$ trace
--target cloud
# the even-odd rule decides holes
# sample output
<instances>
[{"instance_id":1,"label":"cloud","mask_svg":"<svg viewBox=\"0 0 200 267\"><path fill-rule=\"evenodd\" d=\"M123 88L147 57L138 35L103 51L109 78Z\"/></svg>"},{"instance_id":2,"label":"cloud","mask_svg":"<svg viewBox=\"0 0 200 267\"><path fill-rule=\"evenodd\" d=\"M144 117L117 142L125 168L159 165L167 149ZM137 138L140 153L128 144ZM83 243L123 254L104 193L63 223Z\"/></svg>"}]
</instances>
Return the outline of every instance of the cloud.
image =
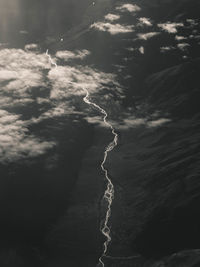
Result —
<instances>
[{"instance_id":1,"label":"cloud","mask_svg":"<svg viewBox=\"0 0 200 267\"><path fill-rule=\"evenodd\" d=\"M164 52L170 51L175 49L175 47L171 46L167 46L163 47L160 47L161 54L162 53L166 53Z\"/></svg>"},{"instance_id":2,"label":"cloud","mask_svg":"<svg viewBox=\"0 0 200 267\"><path fill-rule=\"evenodd\" d=\"M160 34L159 32L151 32L147 33L141 33L137 34L138 38L139 39L143 40L147 40L151 38Z\"/></svg>"},{"instance_id":3,"label":"cloud","mask_svg":"<svg viewBox=\"0 0 200 267\"><path fill-rule=\"evenodd\" d=\"M23 35L27 35L28 33L28 31L24 30L20 30L19 33Z\"/></svg>"},{"instance_id":4,"label":"cloud","mask_svg":"<svg viewBox=\"0 0 200 267\"><path fill-rule=\"evenodd\" d=\"M39 48L37 44L31 43L33 44L29 44L25 45L25 50L37 50Z\"/></svg>"},{"instance_id":5,"label":"cloud","mask_svg":"<svg viewBox=\"0 0 200 267\"><path fill-rule=\"evenodd\" d=\"M99 71L91 67L74 65L73 67L69 66L59 66L55 68L52 67L46 54L33 50L36 46L30 45L26 50L18 49L4 49L0 50L0 86L1 84L0 99L0 162L8 162L40 156L56 146L57 144L54 140L50 141L46 141L29 131L32 125L39 123L47 119L53 120L56 118L77 114L87 118L91 107L82 102L85 95L84 87L88 90L91 98L99 97L97 102L103 105L109 101L113 95L121 97L122 92L120 87L116 80L116 76L112 74ZM82 59L90 53L86 49L79 51L58 51L54 60L59 59L79 58Z\"/></svg>"},{"instance_id":6,"label":"cloud","mask_svg":"<svg viewBox=\"0 0 200 267\"><path fill-rule=\"evenodd\" d=\"M139 52L142 54L144 54L145 50L144 52L144 47L142 45L139 49Z\"/></svg>"},{"instance_id":7,"label":"cloud","mask_svg":"<svg viewBox=\"0 0 200 267\"><path fill-rule=\"evenodd\" d=\"M166 22L168 23L164 23L158 24L158 27L162 28L163 30L169 33L177 33L177 29L178 27L182 27L185 25L182 23L178 23Z\"/></svg>"},{"instance_id":8,"label":"cloud","mask_svg":"<svg viewBox=\"0 0 200 267\"><path fill-rule=\"evenodd\" d=\"M187 39L186 37L182 36L180 36L176 35L175 38L175 40L180 41Z\"/></svg>"},{"instance_id":9,"label":"cloud","mask_svg":"<svg viewBox=\"0 0 200 267\"><path fill-rule=\"evenodd\" d=\"M105 125L104 121L103 121L101 116L90 116L86 117L87 122L91 124L97 125L103 128L107 127L109 126Z\"/></svg>"},{"instance_id":10,"label":"cloud","mask_svg":"<svg viewBox=\"0 0 200 267\"><path fill-rule=\"evenodd\" d=\"M33 51L25 51L21 49L4 49L0 50L0 65L1 65L5 66L3 67L9 70L16 71L23 69L29 69L35 71L39 71L43 69L49 69L50 65L47 57L45 53L41 54L37 54Z\"/></svg>"},{"instance_id":11,"label":"cloud","mask_svg":"<svg viewBox=\"0 0 200 267\"><path fill-rule=\"evenodd\" d=\"M117 10L123 11L121 12L127 11L132 13L133 12L137 12L141 10L141 9L138 5L134 4L132 4L126 3L128 4L124 4L118 7L116 7L116 11Z\"/></svg>"},{"instance_id":12,"label":"cloud","mask_svg":"<svg viewBox=\"0 0 200 267\"><path fill-rule=\"evenodd\" d=\"M199 40L200 38L200 34L195 35L191 34L189 37L190 39Z\"/></svg>"},{"instance_id":13,"label":"cloud","mask_svg":"<svg viewBox=\"0 0 200 267\"><path fill-rule=\"evenodd\" d=\"M18 76L16 71L13 71L4 69L0 69L0 82L5 81L14 80L12 79L17 79L17 75Z\"/></svg>"},{"instance_id":14,"label":"cloud","mask_svg":"<svg viewBox=\"0 0 200 267\"><path fill-rule=\"evenodd\" d=\"M1 88L0 97L0 103L5 106L13 105L17 104L24 105L28 104L34 101L32 94L36 88L40 88L44 87L48 91L50 98L45 100L38 95L35 100L38 104L42 102L50 103L54 106L53 98L54 99L66 101L66 97L77 96L82 96L83 92L82 88L84 87L89 89L91 93L100 92L96 89L102 88L101 83L115 84L115 88L119 87L115 81L115 76L111 74L100 72L92 68L85 66L86 67L78 66L74 67L66 66L58 66L58 68L51 68L48 57L43 53L37 53L33 51L26 51L19 49L2 49L0 53L0 76ZM87 50L79 50L74 52L70 51L58 51L55 55L59 58L65 59L72 58L80 58L82 59L91 53ZM47 77L44 72L44 71L48 71Z\"/></svg>"},{"instance_id":15,"label":"cloud","mask_svg":"<svg viewBox=\"0 0 200 267\"><path fill-rule=\"evenodd\" d=\"M119 34L122 33L129 33L134 31L134 26L130 25L113 24L110 23L98 22L93 24L92 23L91 28L94 28L100 31L108 32L113 35Z\"/></svg>"},{"instance_id":16,"label":"cloud","mask_svg":"<svg viewBox=\"0 0 200 267\"><path fill-rule=\"evenodd\" d=\"M139 20L139 24L137 25L141 26L145 25L146 26L152 26L152 23L150 19L148 18L142 17L137 20Z\"/></svg>"},{"instance_id":17,"label":"cloud","mask_svg":"<svg viewBox=\"0 0 200 267\"><path fill-rule=\"evenodd\" d=\"M30 98L17 98L9 96L5 96L1 94L0 101L0 107L6 109L11 107L14 108L12 107L23 106L27 106L32 103L34 102L34 100Z\"/></svg>"},{"instance_id":18,"label":"cloud","mask_svg":"<svg viewBox=\"0 0 200 267\"><path fill-rule=\"evenodd\" d=\"M81 96L85 95L83 88L86 88L90 94L97 94L101 92L102 84L113 84L117 93L119 86L115 79L115 75L98 71L86 66L82 67L82 66L73 67L67 66L58 66L58 68L51 69L48 74L48 78L51 82L52 88L50 95L50 99L60 99L64 100L69 99L73 96ZM98 93L97 91L98 88Z\"/></svg>"},{"instance_id":19,"label":"cloud","mask_svg":"<svg viewBox=\"0 0 200 267\"><path fill-rule=\"evenodd\" d=\"M119 20L120 19L120 15L112 14L110 13L106 15L105 18L107 20L112 22L113 21Z\"/></svg>"},{"instance_id":20,"label":"cloud","mask_svg":"<svg viewBox=\"0 0 200 267\"><path fill-rule=\"evenodd\" d=\"M187 43L179 43L178 45L177 43L177 47L182 51L184 51L188 48L187 47L191 46Z\"/></svg>"},{"instance_id":21,"label":"cloud","mask_svg":"<svg viewBox=\"0 0 200 267\"><path fill-rule=\"evenodd\" d=\"M38 156L45 153L57 144L53 141L45 141L29 132L28 127L33 123L32 119L22 120L19 107L25 107L28 111L30 105L35 101L32 95L32 92L35 87L41 88L42 86L49 87L48 83L44 78L44 70L50 70L50 65L47 56L44 54L39 54L35 52L18 49L2 49L0 52L0 86L1 84L0 98L0 162L11 162L20 160L26 158L26 159ZM49 118L54 115L58 115L59 111L54 109L50 113L51 107L49 107ZM29 116L34 116L33 112L28 112ZM29 48L33 48L32 44ZM24 112L22 112L23 116Z\"/></svg>"},{"instance_id":22,"label":"cloud","mask_svg":"<svg viewBox=\"0 0 200 267\"><path fill-rule=\"evenodd\" d=\"M44 84L43 77L41 73L28 69L20 69L22 70L18 70L17 75L18 75L16 79L11 80L8 84L4 86L3 90L11 93L14 95L22 97L26 97L30 94L29 93L30 88L34 87L43 86ZM13 70L13 74L15 73ZM0 72L1 74L1 70Z\"/></svg>"},{"instance_id":23,"label":"cloud","mask_svg":"<svg viewBox=\"0 0 200 267\"><path fill-rule=\"evenodd\" d=\"M43 74L42 71L51 67L45 54L37 54L31 51L26 51L19 49L2 49L0 52L0 82L2 82L0 95L4 94L8 94L8 93L14 97L26 98L30 96L30 92L31 88L45 85L43 78Z\"/></svg>"},{"instance_id":24,"label":"cloud","mask_svg":"<svg viewBox=\"0 0 200 267\"><path fill-rule=\"evenodd\" d=\"M138 118L132 115L126 115L128 116L124 119L122 119L120 123L116 123L115 121L114 125L116 129L126 130L127 129L141 127L152 128L159 127L169 122L171 122L171 120L167 118L158 118L154 120L149 120L145 118Z\"/></svg>"},{"instance_id":25,"label":"cloud","mask_svg":"<svg viewBox=\"0 0 200 267\"><path fill-rule=\"evenodd\" d=\"M27 127L27 122L20 120L20 116L6 111L1 109L0 112L0 162L4 163L7 162L20 160L26 158L32 158L40 155L45 153L56 145L56 143L52 141L44 141L30 134L29 133Z\"/></svg>"},{"instance_id":26,"label":"cloud","mask_svg":"<svg viewBox=\"0 0 200 267\"><path fill-rule=\"evenodd\" d=\"M197 26L199 25L198 21L194 19L188 19L186 20L192 27Z\"/></svg>"},{"instance_id":27,"label":"cloud","mask_svg":"<svg viewBox=\"0 0 200 267\"><path fill-rule=\"evenodd\" d=\"M162 125L167 123L171 121L170 119L165 118L161 118L156 120L150 121L147 122L147 126L153 128L154 127L158 127L162 126Z\"/></svg>"},{"instance_id":28,"label":"cloud","mask_svg":"<svg viewBox=\"0 0 200 267\"><path fill-rule=\"evenodd\" d=\"M127 129L134 128L142 126L145 126L146 124L146 119L142 118L137 118L134 116L129 116L129 117L123 120L122 121L118 126L116 124L115 126L116 128L123 129Z\"/></svg>"},{"instance_id":29,"label":"cloud","mask_svg":"<svg viewBox=\"0 0 200 267\"><path fill-rule=\"evenodd\" d=\"M66 61L70 60L71 59L81 59L81 60L88 56L89 54L90 56L90 52L88 50L84 49L85 50L77 50L73 52L73 51L66 50L62 51L58 51L56 54L56 57L60 59L62 59Z\"/></svg>"},{"instance_id":30,"label":"cloud","mask_svg":"<svg viewBox=\"0 0 200 267\"><path fill-rule=\"evenodd\" d=\"M131 52L135 51L136 49L137 48L129 47L125 49Z\"/></svg>"}]
</instances>

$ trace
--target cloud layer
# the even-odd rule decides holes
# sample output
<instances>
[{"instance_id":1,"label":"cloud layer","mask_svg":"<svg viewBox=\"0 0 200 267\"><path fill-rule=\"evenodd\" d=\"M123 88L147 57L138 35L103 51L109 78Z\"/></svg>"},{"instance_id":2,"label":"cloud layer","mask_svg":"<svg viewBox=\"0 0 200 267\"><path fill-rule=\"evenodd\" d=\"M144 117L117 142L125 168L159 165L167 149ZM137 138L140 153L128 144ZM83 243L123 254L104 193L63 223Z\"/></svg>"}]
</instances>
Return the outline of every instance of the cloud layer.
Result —
<instances>
[{"instance_id":1,"label":"cloud layer","mask_svg":"<svg viewBox=\"0 0 200 267\"><path fill-rule=\"evenodd\" d=\"M0 162L2 163L35 157L43 154L47 151L55 146L55 142L42 140L32 135L28 131L27 126L27 122L20 119L20 116L12 113L10 113L4 110L0 110Z\"/></svg>"},{"instance_id":2,"label":"cloud layer","mask_svg":"<svg viewBox=\"0 0 200 267\"><path fill-rule=\"evenodd\" d=\"M150 32L146 33L141 33L137 34L138 38L139 39L143 40L147 40L151 38L160 34L159 32Z\"/></svg>"},{"instance_id":3,"label":"cloud layer","mask_svg":"<svg viewBox=\"0 0 200 267\"><path fill-rule=\"evenodd\" d=\"M173 22L175 23L171 22L165 22L167 23L162 23L158 24L158 28L159 27L165 31L169 33L177 33L177 28L182 27L185 25L182 23L177 23Z\"/></svg>"},{"instance_id":4,"label":"cloud layer","mask_svg":"<svg viewBox=\"0 0 200 267\"><path fill-rule=\"evenodd\" d=\"M107 20L112 22L120 19L120 15L112 14L110 13L106 15L105 18Z\"/></svg>"},{"instance_id":5,"label":"cloud layer","mask_svg":"<svg viewBox=\"0 0 200 267\"><path fill-rule=\"evenodd\" d=\"M128 4L124 4L120 6L116 7L116 11L117 10L124 12L127 11L132 13L133 12L137 12L141 10L141 9L138 5L134 4L126 3Z\"/></svg>"},{"instance_id":6,"label":"cloud layer","mask_svg":"<svg viewBox=\"0 0 200 267\"><path fill-rule=\"evenodd\" d=\"M87 117L90 107L84 104L83 99L85 92L82 88L86 88L90 93L91 97L99 95L99 99L103 100L106 83L109 87L108 99L111 93L115 94L120 93L120 88L113 74L101 72L91 67L75 65L73 68L69 65L54 67L50 64L49 59L45 53L40 53L38 48L35 44L26 45L25 50L19 49L4 49L0 50L0 83L1 87L0 96L0 102L1 106L0 115L0 162L16 161L26 157L26 159L39 156L45 153L57 145L57 141L52 139L47 141L38 136L30 131L30 126L40 123L47 119L53 120L56 118L76 114ZM83 60L91 53L87 50L82 50L78 51L58 51L52 59L56 61L62 60L66 61L79 59Z\"/></svg>"},{"instance_id":7,"label":"cloud layer","mask_svg":"<svg viewBox=\"0 0 200 267\"><path fill-rule=\"evenodd\" d=\"M60 59L62 59L66 61L70 60L71 59L81 59L81 60L88 56L91 53L87 50L86 49L82 50L71 51L67 50L59 51L56 53L56 57Z\"/></svg>"},{"instance_id":8,"label":"cloud layer","mask_svg":"<svg viewBox=\"0 0 200 267\"><path fill-rule=\"evenodd\" d=\"M107 32L108 32L113 35L119 34L122 33L129 33L134 31L134 26L130 25L122 25L118 23L117 24L113 24L106 22L97 22L93 24L92 23L91 28L94 28L100 31Z\"/></svg>"}]
</instances>

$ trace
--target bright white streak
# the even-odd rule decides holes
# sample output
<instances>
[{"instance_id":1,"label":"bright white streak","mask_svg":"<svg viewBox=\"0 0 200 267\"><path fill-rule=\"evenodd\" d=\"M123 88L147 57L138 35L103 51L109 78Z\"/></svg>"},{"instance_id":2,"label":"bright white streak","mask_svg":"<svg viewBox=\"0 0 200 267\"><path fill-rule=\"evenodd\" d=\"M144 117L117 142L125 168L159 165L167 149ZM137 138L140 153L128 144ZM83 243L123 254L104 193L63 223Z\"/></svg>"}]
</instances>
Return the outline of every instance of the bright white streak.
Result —
<instances>
[{"instance_id":1,"label":"bright white streak","mask_svg":"<svg viewBox=\"0 0 200 267\"><path fill-rule=\"evenodd\" d=\"M95 103L90 101L89 98L90 96L88 91L85 87L83 89L85 93L85 97L83 99L84 102L89 105L94 107L95 108L100 111L100 113L104 116L103 119L105 125L110 128L112 133L114 137L113 139L108 145L105 149L104 154L103 160L101 164L101 168L105 175L105 177L107 181L107 187L104 193L103 200L107 201L107 209L105 219L103 225L104 226L100 229L102 233L106 238L106 240L104 243L103 253L101 257L99 259L99 263L104 267L105 265L102 258L105 256L108 249L108 246L111 241L111 233L109 225L108 226L110 215L111 217L111 208L114 197L114 186L112 183L111 179L109 178L108 171L105 167L105 164L108 157L108 153L112 151L118 144L118 135L112 125L107 121L108 115L106 111L98 105ZM46 54L49 58L49 62L57 68L58 67L56 63L54 62L49 54L47 48Z\"/></svg>"}]
</instances>

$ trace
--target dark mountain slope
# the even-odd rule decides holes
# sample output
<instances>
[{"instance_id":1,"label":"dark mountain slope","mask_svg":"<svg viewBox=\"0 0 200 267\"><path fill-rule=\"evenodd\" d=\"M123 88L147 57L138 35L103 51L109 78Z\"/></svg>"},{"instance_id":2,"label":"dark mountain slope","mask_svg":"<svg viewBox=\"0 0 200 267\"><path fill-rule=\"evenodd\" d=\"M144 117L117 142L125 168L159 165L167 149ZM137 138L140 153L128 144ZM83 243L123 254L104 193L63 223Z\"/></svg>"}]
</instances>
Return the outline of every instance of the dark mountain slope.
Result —
<instances>
[{"instance_id":1,"label":"dark mountain slope","mask_svg":"<svg viewBox=\"0 0 200 267\"><path fill-rule=\"evenodd\" d=\"M193 116L197 116L200 112L199 100L200 96L199 81L200 63L200 59L196 59L181 65L175 66L171 68L165 70L159 73L156 73L150 76L146 81L144 88L144 95L149 95L150 101L152 103L160 110L162 110L171 114L173 118L188 118Z\"/></svg>"},{"instance_id":2,"label":"dark mountain slope","mask_svg":"<svg viewBox=\"0 0 200 267\"><path fill-rule=\"evenodd\" d=\"M149 13L153 15L155 19L173 19L177 17L177 16L186 17L190 17L199 18L200 3L196 0L181 0L177 1L169 0L154 0L150 1L146 0L141 0L143 1L134 1L138 3L138 5L142 5L143 7L144 12Z\"/></svg>"},{"instance_id":3,"label":"dark mountain slope","mask_svg":"<svg viewBox=\"0 0 200 267\"><path fill-rule=\"evenodd\" d=\"M200 233L199 229L200 219L200 182L199 178L200 170L199 164L200 154L200 139L199 135L200 129L200 109L198 104L200 79L199 74L200 62L198 58L192 62L170 68L150 76L145 80L143 102L146 96L145 106L141 104L143 114L149 114L149 120L156 120L150 115L159 111L157 119L158 125L149 124L138 126L132 129L121 131L121 146L113 161L112 175L116 184L116 201L114 205L113 230L113 254L121 254L132 246L132 255L134 252L141 253L144 258L160 258L176 252L181 252L171 258L164 258L161 266L199 266L192 263L199 263L199 253L192 251L182 254L181 250L196 249L200 248ZM161 122L163 116L171 120L163 124ZM119 172L118 163L124 164L124 169ZM185 265L178 264L182 256L185 260Z\"/></svg>"},{"instance_id":4,"label":"dark mountain slope","mask_svg":"<svg viewBox=\"0 0 200 267\"><path fill-rule=\"evenodd\" d=\"M108 161L109 172L115 185L115 198L112 213L112 243L109 253L115 256L141 254L147 263L140 262L135 266L162 266L160 263L153 264L159 259L166 257L161 261L164 266L199 266L199 253L193 250L200 247L200 234L199 227L200 221L199 164L200 154L199 139L200 123L200 110L198 102L199 96L199 75L200 65L198 44L188 38L194 29L191 29L186 19L196 19L199 8L199 2L186 0L181 2L167 1L137 1L142 8L137 16L128 16L124 18L123 23L136 25L138 17L147 16L155 22L151 30L136 28L134 32L123 36L119 35L113 36L106 32L95 31L86 27L75 35L71 34L64 44L59 45L64 49L85 48L93 52L86 63L95 65L95 67L111 72L119 71L117 77L124 89L124 109L131 108L130 116L131 126L127 125L120 129L120 141L119 146L112 154ZM184 22L184 27L173 34L162 31L156 24L169 21L176 22ZM175 34L186 36L190 46L187 52L179 50L175 38ZM159 31L160 35L146 41L137 39L137 33ZM123 261L108 262L108 266L134 266L134 259L130 263ZM160 47L173 45L174 49L168 53L161 53ZM144 46L144 54L139 53L138 48ZM199 32L199 24L194 30ZM187 249L191 250L186 253L182 251ZM170 256L170 254L180 252L176 255ZM121 66L118 70L114 65ZM133 106L133 97L136 101ZM126 50L130 47L134 50ZM181 265L185 261L185 265Z\"/></svg>"}]
</instances>

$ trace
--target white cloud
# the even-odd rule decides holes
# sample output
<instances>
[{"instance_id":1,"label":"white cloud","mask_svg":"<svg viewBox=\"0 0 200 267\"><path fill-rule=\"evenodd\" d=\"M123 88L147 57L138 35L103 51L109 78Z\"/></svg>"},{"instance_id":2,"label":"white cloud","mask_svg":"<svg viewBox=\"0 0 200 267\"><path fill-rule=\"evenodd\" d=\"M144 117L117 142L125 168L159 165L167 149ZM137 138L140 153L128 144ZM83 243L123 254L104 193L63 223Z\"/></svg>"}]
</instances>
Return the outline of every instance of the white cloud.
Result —
<instances>
[{"instance_id":1,"label":"white cloud","mask_svg":"<svg viewBox=\"0 0 200 267\"><path fill-rule=\"evenodd\" d=\"M160 34L159 32L150 32L148 33L141 33L137 34L138 38L143 40L147 40L151 38Z\"/></svg>"},{"instance_id":2,"label":"white cloud","mask_svg":"<svg viewBox=\"0 0 200 267\"><path fill-rule=\"evenodd\" d=\"M187 47L191 46L187 43L179 43L181 44L177 44L177 46L181 51L185 51L187 48Z\"/></svg>"},{"instance_id":3,"label":"white cloud","mask_svg":"<svg viewBox=\"0 0 200 267\"><path fill-rule=\"evenodd\" d=\"M23 35L27 35L28 33L28 31L24 30L20 30L19 33Z\"/></svg>"},{"instance_id":4,"label":"white cloud","mask_svg":"<svg viewBox=\"0 0 200 267\"><path fill-rule=\"evenodd\" d=\"M147 126L150 127L157 127L162 126L162 125L167 123L171 121L170 119L165 118L161 118L153 121L148 121Z\"/></svg>"},{"instance_id":5,"label":"white cloud","mask_svg":"<svg viewBox=\"0 0 200 267\"><path fill-rule=\"evenodd\" d=\"M0 52L0 83L1 87L0 96L0 162L13 161L19 160L24 158L35 157L47 152L50 149L57 145L54 141L45 141L28 131L29 126L43 121L47 119L52 119L73 114L84 115L87 117L87 111L91 108L82 101L85 94L84 87L90 92L91 97L98 97L98 103L108 101L113 94L121 96L120 86L116 81L115 75L108 73L101 72L95 69L85 66L58 66L58 68L51 68L48 56L44 53L40 53L33 50L9 49L2 49ZM86 50L72 52L68 51L60 51L56 54L57 58L72 58L77 57L82 59L90 52ZM26 120L22 120L21 115L17 112L22 112L26 116ZM105 95L105 89L108 84L109 88L109 93Z\"/></svg>"},{"instance_id":6,"label":"white cloud","mask_svg":"<svg viewBox=\"0 0 200 267\"><path fill-rule=\"evenodd\" d=\"M107 127L109 126L105 125L104 121L103 121L101 116L90 116L86 117L86 119L88 123L100 126L103 128Z\"/></svg>"},{"instance_id":7,"label":"white cloud","mask_svg":"<svg viewBox=\"0 0 200 267\"><path fill-rule=\"evenodd\" d=\"M111 21L115 21L120 19L120 15L112 14L110 13L106 15L105 18L106 20Z\"/></svg>"},{"instance_id":8,"label":"white cloud","mask_svg":"<svg viewBox=\"0 0 200 267\"><path fill-rule=\"evenodd\" d=\"M148 120L145 118L138 118L132 115L127 115L127 118L123 119L122 119L120 123L114 123L115 128L118 129L124 130L132 128L143 127L152 128L159 127L169 122L171 122L171 120L167 118L158 118L154 120Z\"/></svg>"},{"instance_id":9,"label":"white cloud","mask_svg":"<svg viewBox=\"0 0 200 267\"><path fill-rule=\"evenodd\" d=\"M142 54L144 54L145 50L144 52L144 47L142 45L139 49L139 52Z\"/></svg>"},{"instance_id":10,"label":"white cloud","mask_svg":"<svg viewBox=\"0 0 200 267\"><path fill-rule=\"evenodd\" d=\"M127 117L127 118L122 119L119 121L112 121L112 125L116 128L115 129L121 130L125 130L133 128L142 127L152 128L159 127L171 121L171 120L166 118L162 118L150 121L149 121L145 118L138 118L132 115L128 116ZM99 116L95 116L91 117L88 117L86 118L89 123L93 124L97 124L102 127L105 127L105 125L103 122L101 117Z\"/></svg>"},{"instance_id":11,"label":"white cloud","mask_svg":"<svg viewBox=\"0 0 200 267\"><path fill-rule=\"evenodd\" d=\"M177 35L175 36L175 40L180 41L187 39L186 37Z\"/></svg>"},{"instance_id":12,"label":"white cloud","mask_svg":"<svg viewBox=\"0 0 200 267\"><path fill-rule=\"evenodd\" d=\"M160 47L161 54L162 53L166 53L164 52L170 51L175 49L175 47L171 46L167 46L163 47Z\"/></svg>"},{"instance_id":13,"label":"white cloud","mask_svg":"<svg viewBox=\"0 0 200 267\"><path fill-rule=\"evenodd\" d=\"M138 5L134 4L126 3L128 4L124 4L118 7L116 7L116 10L119 10L123 12L125 11L132 12L137 12L141 10L141 9Z\"/></svg>"},{"instance_id":14,"label":"white cloud","mask_svg":"<svg viewBox=\"0 0 200 267\"><path fill-rule=\"evenodd\" d=\"M35 100L38 103L51 101L53 99L59 99L64 101L65 97L78 96L82 96L83 92L82 87L88 88L91 93L97 92L97 89L101 88L101 83L115 83L115 88L117 88L114 75L100 72L91 68L78 66L74 67L66 66L58 66L58 68L51 68L47 54L40 54L33 51L26 51L19 49L4 49L0 51L0 66L4 66L0 70L0 82L3 82L0 94L0 103L5 107L10 105L11 103L19 105L25 105L34 101L32 98L32 90L43 87L49 90L50 98L49 100L40 98L40 94ZM58 51L56 54L57 57L62 58L77 57L82 59L90 53L88 50L83 50L74 52L68 51ZM44 70L49 70L47 77L45 77Z\"/></svg>"},{"instance_id":15,"label":"white cloud","mask_svg":"<svg viewBox=\"0 0 200 267\"><path fill-rule=\"evenodd\" d=\"M10 113L4 110L0 110L0 162L4 162L15 161L29 157L30 158L38 156L44 153L55 146L55 142L49 142L41 140L33 135L29 134L27 127L27 122L20 120L20 116L15 114Z\"/></svg>"},{"instance_id":16,"label":"white cloud","mask_svg":"<svg viewBox=\"0 0 200 267\"><path fill-rule=\"evenodd\" d=\"M200 35L198 34L196 35L192 34L188 37L191 39L198 40L200 39Z\"/></svg>"},{"instance_id":17,"label":"white cloud","mask_svg":"<svg viewBox=\"0 0 200 267\"><path fill-rule=\"evenodd\" d=\"M146 124L146 119L142 118L137 118L134 116L129 116L125 119L124 119L119 123L117 123L114 125L116 129L127 129L139 127L147 125Z\"/></svg>"},{"instance_id":18,"label":"white cloud","mask_svg":"<svg viewBox=\"0 0 200 267\"><path fill-rule=\"evenodd\" d=\"M31 119L31 123L36 124L41 122L45 120L50 118L52 119L62 117L69 115L76 114L84 114L81 112L79 112L74 109L76 108L72 106L69 102L65 101L65 103L58 103L58 105L48 110L43 113L38 117L37 118L33 118Z\"/></svg>"},{"instance_id":19,"label":"white cloud","mask_svg":"<svg viewBox=\"0 0 200 267\"><path fill-rule=\"evenodd\" d=\"M142 17L138 19L139 21L139 26L144 26L142 25L148 26L152 26L152 23L150 19L145 17Z\"/></svg>"},{"instance_id":20,"label":"white cloud","mask_svg":"<svg viewBox=\"0 0 200 267\"><path fill-rule=\"evenodd\" d=\"M5 96L2 94L1 93L0 102L0 107L5 109L10 107L25 106L29 105L29 104L34 102L34 100L30 98L18 98L9 96Z\"/></svg>"},{"instance_id":21,"label":"white cloud","mask_svg":"<svg viewBox=\"0 0 200 267\"><path fill-rule=\"evenodd\" d=\"M85 50L77 50L73 52L73 51L66 50L62 51L58 51L56 54L56 57L60 59L62 59L66 61L70 60L71 59L81 59L81 60L88 56L89 54L90 56L90 52L88 50L84 49Z\"/></svg>"},{"instance_id":22,"label":"white cloud","mask_svg":"<svg viewBox=\"0 0 200 267\"><path fill-rule=\"evenodd\" d=\"M83 96L85 93L83 88L85 88L92 94L97 93L97 88L99 93L100 93L102 83L107 84L115 84L115 89L117 91L118 85L115 81L115 76L112 74L97 71L89 67L85 67L79 66L75 67L65 66L59 66L53 69L49 71L48 77L51 82L52 86L52 90L50 96L51 99L61 99L65 100L66 98L70 99L73 96Z\"/></svg>"},{"instance_id":23,"label":"white cloud","mask_svg":"<svg viewBox=\"0 0 200 267\"><path fill-rule=\"evenodd\" d=\"M36 70L49 69L50 65L47 57L45 53L41 54L37 54L33 51L34 52L28 52L21 49L4 49L0 50L0 64L4 66L9 70L16 71L23 69L30 69L36 71Z\"/></svg>"},{"instance_id":24,"label":"white cloud","mask_svg":"<svg viewBox=\"0 0 200 267\"><path fill-rule=\"evenodd\" d=\"M7 93L11 94L15 97L14 101L18 97L22 98L26 98L30 95L30 91L32 87L36 87L45 85L44 83L42 71L43 70L50 68L48 60L45 54L37 54L33 52L29 52L19 49L2 49L0 52L0 68L0 82L7 82L1 86L1 90L0 94L4 94Z\"/></svg>"},{"instance_id":25,"label":"white cloud","mask_svg":"<svg viewBox=\"0 0 200 267\"><path fill-rule=\"evenodd\" d=\"M182 23L178 23L166 22L168 23L164 23L158 24L158 27L162 28L163 30L169 33L177 33L177 28L182 27L185 25Z\"/></svg>"},{"instance_id":26,"label":"white cloud","mask_svg":"<svg viewBox=\"0 0 200 267\"><path fill-rule=\"evenodd\" d=\"M101 31L108 32L113 35L123 33L129 33L134 31L134 26L130 25L113 24L110 23L98 22L93 24L92 23L91 28L93 28L97 29Z\"/></svg>"},{"instance_id":27,"label":"white cloud","mask_svg":"<svg viewBox=\"0 0 200 267\"><path fill-rule=\"evenodd\" d=\"M192 27L197 26L199 25L198 21L194 19L188 19L186 20Z\"/></svg>"},{"instance_id":28,"label":"white cloud","mask_svg":"<svg viewBox=\"0 0 200 267\"><path fill-rule=\"evenodd\" d=\"M37 44L31 43L33 44L29 44L25 45L25 50L37 50L39 48Z\"/></svg>"},{"instance_id":29,"label":"white cloud","mask_svg":"<svg viewBox=\"0 0 200 267\"><path fill-rule=\"evenodd\" d=\"M7 70L2 68L1 70L0 68L0 82L5 81L14 80L12 79L17 79L17 75L18 76L16 71Z\"/></svg>"},{"instance_id":30,"label":"white cloud","mask_svg":"<svg viewBox=\"0 0 200 267\"><path fill-rule=\"evenodd\" d=\"M10 72L9 74L7 71L7 76L4 77L4 81L6 80L10 80L6 85L2 86L2 90L1 93L10 93L14 96L17 97L26 98L30 95L30 91L32 87L34 87L43 86L44 84L43 77L41 73L28 69L21 69L17 71L17 73L14 71ZM9 79L11 77L11 74L12 72L13 78L14 79ZM0 70L0 77L2 73L2 70ZM15 75L15 74L17 74L16 78Z\"/></svg>"},{"instance_id":31,"label":"white cloud","mask_svg":"<svg viewBox=\"0 0 200 267\"><path fill-rule=\"evenodd\" d=\"M131 52L135 51L136 49L137 48L129 47L125 49Z\"/></svg>"}]
</instances>

